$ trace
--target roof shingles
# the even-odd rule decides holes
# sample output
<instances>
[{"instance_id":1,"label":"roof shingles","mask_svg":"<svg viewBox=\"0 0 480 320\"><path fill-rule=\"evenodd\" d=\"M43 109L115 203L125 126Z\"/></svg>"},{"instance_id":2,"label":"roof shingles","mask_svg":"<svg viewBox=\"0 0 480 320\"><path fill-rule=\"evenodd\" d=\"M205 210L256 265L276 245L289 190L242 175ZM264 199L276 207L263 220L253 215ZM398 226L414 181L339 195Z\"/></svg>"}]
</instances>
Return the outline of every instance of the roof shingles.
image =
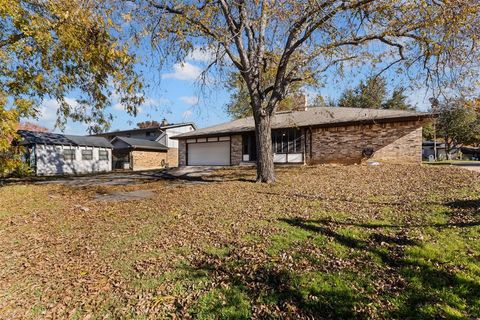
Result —
<instances>
[{"instance_id":1,"label":"roof shingles","mask_svg":"<svg viewBox=\"0 0 480 320\"><path fill-rule=\"evenodd\" d=\"M130 146L131 148L136 149L150 150L167 151L168 147L156 141L154 141L143 139L139 139L124 137L119 136L113 139L111 143L115 144L115 141L118 140L122 141Z\"/></svg>"},{"instance_id":2,"label":"roof shingles","mask_svg":"<svg viewBox=\"0 0 480 320\"><path fill-rule=\"evenodd\" d=\"M22 139L19 144L26 145L35 144L58 145L81 146L100 147L107 148L111 148L113 147L107 139L102 137L83 136L69 135L54 133L19 130L18 133Z\"/></svg>"},{"instance_id":3,"label":"roof shingles","mask_svg":"<svg viewBox=\"0 0 480 320\"><path fill-rule=\"evenodd\" d=\"M411 111L374 109L329 107L314 107L304 111L277 113L272 118L272 129L299 127L320 126L333 126L345 123L386 122L390 121L392 122L407 119L418 119L430 116L430 114L426 113ZM181 139L193 137L240 133L245 132L254 131L255 127L253 117L248 117L229 122L178 135L172 138L177 139Z\"/></svg>"}]
</instances>

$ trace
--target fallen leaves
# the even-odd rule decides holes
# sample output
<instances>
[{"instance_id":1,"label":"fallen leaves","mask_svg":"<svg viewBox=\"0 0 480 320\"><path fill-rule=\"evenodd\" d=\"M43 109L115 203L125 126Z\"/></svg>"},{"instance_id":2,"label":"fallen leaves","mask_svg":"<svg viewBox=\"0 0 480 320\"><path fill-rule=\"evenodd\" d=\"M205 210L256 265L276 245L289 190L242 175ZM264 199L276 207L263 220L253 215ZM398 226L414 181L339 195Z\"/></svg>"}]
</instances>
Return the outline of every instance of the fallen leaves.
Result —
<instances>
[{"instance_id":1,"label":"fallen leaves","mask_svg":"<svg viewBox=\"0 0 480 320\"><path fill-rule=\"evenodd\" d=\"M477 262L480 249L474 246L480 236L471 230L478 227L479 174L448 168L386 165L377 167L357 166L330 166L283 168L278 170L278 182L274 185L253 184L255 173L252 169L236 169L216 171L204 178L204 183L171 187L177 182L159 181L128 187L117 186L73 188L55 185L6 186L0 189L2 209L0 217L0 309L7 318L39 317L118 318L141 316L149 318L169 317L182 319L195 318L199 302L212 292L218 292L219 306L232 312L232 301L249 307L251 318L309 318L353 315L358 318L385 318L399 310L397 298L410 294L411 279L402 270L407 270L419 277L427 270L450 277L459 272L470 272L463 261L442 265L431 259L421 265L411 262L406 249L439 244L439 232L453 232L469 246L464 255ZM146 190L152 196L97 202L97 194L142 194ZM317 282L328 284L325 288L305 288L303 277L332 276ZM351 284L344 296L329 298L326 294L344 282ZM337 314L332 308L343 298L348 308ZM275 243L280 244L276 250L270 250ZM249 299L246 305L237 299Z\"/></svg>"}]
</instances>

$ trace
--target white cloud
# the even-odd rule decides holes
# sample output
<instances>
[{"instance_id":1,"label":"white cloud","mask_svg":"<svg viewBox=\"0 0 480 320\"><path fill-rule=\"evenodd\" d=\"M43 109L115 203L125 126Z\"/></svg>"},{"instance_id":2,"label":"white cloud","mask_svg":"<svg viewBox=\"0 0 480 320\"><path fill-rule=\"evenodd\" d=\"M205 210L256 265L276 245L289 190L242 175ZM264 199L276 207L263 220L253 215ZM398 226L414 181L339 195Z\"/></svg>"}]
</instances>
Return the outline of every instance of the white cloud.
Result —
<instances>
[{"instance_id":1,"label":"white cloud","mask_svg":"<svg viewBox=\"0 0 480 320\"><path fill-rule=\"evenodd\" d=\"M186 60L190 61L203 62L210 62L214 60L215 56L215 52L211 49L209 48L195 47L188 55L186 59Z\"/></svg>"},{"instance_id":2,"label":"white cloud","mask_svg":"<svg viewBox=\"0 0 480 320\"><path fill-rule=\"evenodd\" d=\"M184 62L186 63L177 63L173 65L173 72L171 73L167 73L162 75L162 78L167 78L181 80L195 80L200 76L201 72L201 68L188 62Z\"/></svg>"},{"instance_id":3,"label":"white cloud","mask_svg":"<svg viewBox=\"0 0 480 320\"><path fill-rule=\"evenodd\" d=\"M199 100L200 99L196 96L183 96L179 98L182 102L189 105L193 105L198 104Z\"/></svg>"},{"instance_id":4,"label":"white cloud","mask_svg":"<svg viewBox=\"0 0 480 320\"><path fill-rule=\"evenodd\" d=\"M114 104L113 107L114 110L123 111L125 110L123 105L118 102Z\"/></svg>"},{"instance_id":5,"label":"white cloud","mask_svg":"<svg viewBox=\"0 0 480 320\"><path fill-rule=\"evenodd\" d=\"M429 99L431 95L431 93L425 88L421 88L419 89L411 92L408 96L408 101L413 105L419 109L421 111L427 111L430 106Z\"/></svg>"},{"instance_id":6,"label":"white cloud","mask_svg":"<svg viewBox=\"0 0 480 320\"><path fill-rule=\"evenodd\" d=\"M52 130L54 129L57 118L57 111L61 105L54 99L49 99L44 101L39 108L38 119L33 121L32 122ZM74 108L78 106L78 104L75 99L66 97L65 100L70 106Z\"/></svg>"},{"instance_id":7,"label":"white cloud","mask_svg":"<svg viewBox=\"0 0 480 320\"><path fill-rule=\"evenodd\" d=\"M184 121L188 119L192 116L193 112L193 111L189 109L182 113L182 116Z\"/></svg>"},{"instance_id":8,"label":"white cloud","mask_svg":"<svg viewBox=\"0 0 480 320\"><path fill-rule=\"evenodd\" d=\"M303 92L306 98L306 104L309 106L313 105L316 99L320 94L319 92L307 89L303 90Z\"/></svg>"},{"instance_id":9,"label":"white cloud","mask_svg":"<svg viewBox=\"0 0 480 320\"><path fill-rule=\"evenodd\" d=\"M148 98L147 96L141 106L137 107L137 114L141 114L145 112L145 109L150 109L166 105L171 103L170 99L164 98L157 99L153 98ZM114 103L112 108L115 110L120 111L125 111L125 110L124 106L117 100L113 100L116 99L112 96L113 103Z\"/></svg>"}]
</instances>

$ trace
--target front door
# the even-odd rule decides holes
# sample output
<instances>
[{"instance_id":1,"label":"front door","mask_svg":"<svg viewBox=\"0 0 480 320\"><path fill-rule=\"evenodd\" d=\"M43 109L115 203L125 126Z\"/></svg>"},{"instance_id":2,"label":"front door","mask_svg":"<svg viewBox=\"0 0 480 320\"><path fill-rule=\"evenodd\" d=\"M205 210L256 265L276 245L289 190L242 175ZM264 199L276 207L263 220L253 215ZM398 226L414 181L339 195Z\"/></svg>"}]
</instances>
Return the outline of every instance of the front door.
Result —
<instances>
[{"instance_id":1,"label":"front door","mask_svg":"<svg viewBox=\"0 0 480 320\"><path fill-rule=\"evenodd\" d=\"M254 133L247 133L249 134L244 134L242 138L243 145L242 150L243 148L243 161L256 161L257 159L256 141Z\"/></svg>"}]
</instances>

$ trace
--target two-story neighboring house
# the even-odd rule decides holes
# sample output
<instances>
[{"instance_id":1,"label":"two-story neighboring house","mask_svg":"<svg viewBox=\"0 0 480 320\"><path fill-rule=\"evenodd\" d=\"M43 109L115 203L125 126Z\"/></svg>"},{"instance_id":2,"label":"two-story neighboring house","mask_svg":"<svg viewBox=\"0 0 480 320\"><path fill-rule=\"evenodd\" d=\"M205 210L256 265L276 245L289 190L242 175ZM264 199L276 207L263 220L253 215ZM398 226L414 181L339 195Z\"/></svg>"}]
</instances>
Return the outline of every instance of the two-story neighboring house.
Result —
<instances>
[{"instance_id":1,"label":"two-story neighboring house","mask_svg":"<svg viewBox=\"0 0 480 320\"><path fill-rule=\"evenodd\" d=\"M185 123L169 124L164 121L159 126L118 131L109 132L95 135L107 138L113 144L113 169L125 169L140 170L153 169L165 167L174 167L178 166L178 140L171 139L173 136L194 131L196 128L193 123Z\"/></svg>"}]
</instances>

